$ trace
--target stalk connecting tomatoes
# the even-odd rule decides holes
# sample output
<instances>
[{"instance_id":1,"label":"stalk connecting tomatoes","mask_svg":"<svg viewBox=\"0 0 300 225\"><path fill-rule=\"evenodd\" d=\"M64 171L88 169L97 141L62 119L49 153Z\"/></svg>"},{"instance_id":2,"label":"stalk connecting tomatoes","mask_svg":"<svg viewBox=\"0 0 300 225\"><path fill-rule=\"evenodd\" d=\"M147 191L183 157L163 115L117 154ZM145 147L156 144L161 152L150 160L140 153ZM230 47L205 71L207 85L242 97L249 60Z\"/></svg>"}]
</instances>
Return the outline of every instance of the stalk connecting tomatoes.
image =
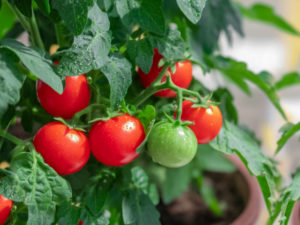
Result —
<instances>
[{"instance_id":1,"label":"stalk connecting tomatoes","mask_svg":"<svg viewBox=\"0 0 300 225\"><path fill-rule=\"evenodd\" d=\"M204 144L209 142L215 138L218 134L222 126L222 115L220 109L216 106L211 105L207 108L199 107L194 108L192 107L194 103L190 102L192 101L184 100L182 106L182 112L181 119L184 121L189 121L194 122L194 124L188 126L192 129L196 136L199 144Z\"/></svg>"},{"instance_id":2,"label":"stalk connecting tomatoes","mask_svg":"<svg viewBox=\"0 0 300 225\"><path fill-rule=\"evenodd\" d=\"M59 94L55 91L49 86L45 83L40 80L38 80L36 84L37 94L40 103L45 110L51 115L55 117L61 117L65 119L71 119L75 113L80 111L88 106L90 98L90 90L85 75L79 75L75 76L69 76L65 78L65 88L62 94Z\"/></svg>"},{"instance_id":3,"label":"stalk connecting tomatoes","mask_svg":"<svg viewBox=\"0 0 300 225\"><path fill-rule=\"evenodd\" d=\"M173 75L170 70L171 69L168 69L171 74L171 78L175 85L182 88L188 88L191 82L192 78L192 66L191 61L187 60L183 62L177 62L176 65L176 71ZM145 74L140 68L138 71L139 76L142 83L144 87L149 87L158 76L162 69L162 67L158 67L159 62L163 57L158 51L157 49L154 49L153 63L149 73ZM163 90L156 93L154 94L160 97L164 97L168 98L176 96L176 92L172 90L169 89ZM162 80L163 83L166 79L166 76L164 76Z\"/></svg>"},{"instance_id":4,"label":"stalk connecting tomatoes","mask_svg":"<svg viewBox=\"0 0 300 225\"><path fill-rule=\"evenodd\" d=\"M139 155L136 151L137 147L142 143L145 138L145 133L144 128L142 124L136 117L126 114L120 116L114 117L106 121L99 121L94 123L90 131L89 135L89 139L92 152L96 159L102 163L109 166L121 166L129 163L135 159Z\"/></svg>"},{"instance_id":5,"label":"stalk connecting tomatoes","mask_svg":"<svg viewBox=\"0 0 300 225\"><path fill-rule=\"evenodd\" d=\"M183 166L189 163L195 156L197 149L197 140L194 134L191 129L185 126L177 125L173 123L167 122L160 122L155 125L150 133L147 145L149 155L152 157L153 161L158 163L164 166L174 168Z\"/></svg>"},{"instance_id":6,"label":"stalk connecting tomatoes","mask_svg":"<svg viewBox=\"0 0 300 225\"><path fill-rule=\"evenodd\" d=\"M51 122L42 127L37 133L34 139L33 143L36 149L36 151L40 153L44 159L46 163L50 165L57 173L61 175L65 175L74 173L78 171L84 167L88 160L90 155L90 151L88 139L84 133L75 129L71 129L65 125L59 122Z\"/></svg>"},{"instance_id":7,"label":"stalk connecting tomatoes","mask_svg":"<svg viewBox=\"0 0 300 225\"><path fill-rule=\"evenodd\" d=\"M3 225L9 216L11 210L13 205L13 201L6 198L0 195L0 225Z\"/></svg>"}]
</instances>

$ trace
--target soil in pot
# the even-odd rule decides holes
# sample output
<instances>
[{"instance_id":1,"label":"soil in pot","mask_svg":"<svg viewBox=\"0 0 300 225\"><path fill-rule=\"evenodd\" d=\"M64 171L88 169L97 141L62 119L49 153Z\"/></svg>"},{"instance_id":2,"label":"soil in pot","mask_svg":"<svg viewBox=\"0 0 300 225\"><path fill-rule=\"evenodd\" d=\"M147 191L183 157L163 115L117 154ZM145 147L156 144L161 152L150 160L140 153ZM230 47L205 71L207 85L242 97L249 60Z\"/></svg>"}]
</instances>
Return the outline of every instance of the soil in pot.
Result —
<instances>
[{"instance_id":1,"label":"soil in pot","mask_svg":"<svg viewBox=\"0 0 300 225\"><path fill-rule=\"evenodd\" d=\"M197 191L192 188L188 191L184 192L182 196L176 199L168 205L164 205L161 201L157 208L161 214L161 219L162 225L229 225L240 215L245 208L248 200L249 192L246 181L241 174L237 172L230 174L207 172L205 176L211 184L222 207L223 212L222 216L216 216L206 205L203 199Z\"/></svg>"}]
</instances>

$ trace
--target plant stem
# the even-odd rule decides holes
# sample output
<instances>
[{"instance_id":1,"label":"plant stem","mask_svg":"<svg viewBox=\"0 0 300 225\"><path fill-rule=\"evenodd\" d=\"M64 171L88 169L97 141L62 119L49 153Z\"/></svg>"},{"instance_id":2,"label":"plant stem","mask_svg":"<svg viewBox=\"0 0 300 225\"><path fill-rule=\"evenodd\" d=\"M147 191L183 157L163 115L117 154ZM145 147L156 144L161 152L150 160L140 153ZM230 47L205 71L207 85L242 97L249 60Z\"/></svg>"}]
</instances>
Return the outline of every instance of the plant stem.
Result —
<instances>
[{"instance_id":1,"label":"plant stem","mask_svg":"<svg viewBox=\"0 0 300 225\"><path fill-rule=\"evenodd\" d=\"M29 31L30 30L29 26L30 27L28 22L25 16L23 16L21 12L18 9L8 2L7 3L8 5L15 15L22 26L26 31Z\"/></svg>"},{"instance_id":2,"label":"plant stem","mask_svg":"<svg viewBox=\"0 0 300 225\"><path fill-rule=\"evenodd\" d=\"M56 23L55 26L55 30L56 34L57 42L60 48L61 47L65 47L67 45L62 30L62 26L60 24Z\"/></svg>"},{"instance_id":3,"label":"plant stem","mask_svg":"<svg viewBox=\"0 0 300 225\"><path fill-rule=\"evenodd\" d=\"M17 145L25 145L25 142L22 140L14 136L3 130L0 130L0 136L4 138Z\"/></svg>"},{"instance_id":4,"label":"plant stem","mask_svg":"<svg viewBox=\"0 0 300 225\"><path fill-rule=\"evenodd\" d=\"M32 10L32 17L30 18L29 19L30 32L33 44L43 50L45 50L44 44L41 38L38 26L36 20L33 8Z\"/></svg>"},{"instance_id":5,"label":"plant stem","mask_svg":"<svg viewBox=\"0 0 300 225\"><path fill-rule=\"evenodd\" d=\"M182 90L180 89L178 90L177 91L177 112L176 119L179 120L181 119L182 111L182 99L183 101Z\"/></svg>"}]
</instances>

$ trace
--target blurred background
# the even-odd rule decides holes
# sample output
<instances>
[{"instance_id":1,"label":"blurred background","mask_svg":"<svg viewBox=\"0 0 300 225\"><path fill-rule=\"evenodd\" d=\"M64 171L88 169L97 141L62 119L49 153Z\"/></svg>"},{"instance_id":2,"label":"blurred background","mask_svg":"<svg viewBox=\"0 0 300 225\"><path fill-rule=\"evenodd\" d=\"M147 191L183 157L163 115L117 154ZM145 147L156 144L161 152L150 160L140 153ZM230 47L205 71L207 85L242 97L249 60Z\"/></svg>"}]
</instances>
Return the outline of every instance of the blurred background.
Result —
<instances>
[{"instance_id":1,"label":"blurred background","mask_svg":"<svg viewBox=\"0 0 300 225\"><path fill-rule=\"evenodd\" d=\"M233 47L228 43L224 33L221 39L221 50L225 56L231 57L237 60L246 62L250 70L257 73L265 70L271 73L277 81L284 74L294 71L300 71L300 38L288 34L284 34L279 30L268 25L244 19L243 21L245 37L243 38L235 34L233 37ZM218 76L218 82L230 88L235 99L235 106L237 107L239 115L239 121L253 130L262 141L263 150L266 154L270 155L274 154L280 134L279 129L286 123L264 94L256 87L251 84L252 92L252 97L248 96L234 85L224 82L223 77L216 74L203 75L200 69L196 69L196 76L202 81L212 88L216 87L215 80L211 79L212 75ZM295 171L295 168L300 166L300 151L299 134L290 140L282 151L278 154L276 158L280 163L280 171L288 178L291 173ZM300 0L287 0L281 1L275 0L261 0L260 2L273 6L277 13L284 18L297 29L300 30ZM284 109L290 122L295 123L300 122L300 85L285 89L279 92L282 106ZM253 0L239 0L243 5L250 6L259 1ZM262 213L261 219L258 224L263 224L266 220L267 216L266 209L261 209L266 213ZM289 178L283 182L290 183Z\"/></svg>"}]
</instances>

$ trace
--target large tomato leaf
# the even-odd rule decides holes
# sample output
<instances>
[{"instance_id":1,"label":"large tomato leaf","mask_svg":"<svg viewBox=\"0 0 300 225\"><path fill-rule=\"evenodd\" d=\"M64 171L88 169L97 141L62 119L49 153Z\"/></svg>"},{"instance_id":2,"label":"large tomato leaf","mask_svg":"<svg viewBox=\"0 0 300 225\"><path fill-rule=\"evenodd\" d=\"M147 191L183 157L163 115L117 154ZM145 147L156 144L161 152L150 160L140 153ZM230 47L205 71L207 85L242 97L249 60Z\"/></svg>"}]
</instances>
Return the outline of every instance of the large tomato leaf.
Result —
<instances>
[{"instance_id":1,"label":"large tomato leaf","mask_svg":"<svg viewBox=\"0 0 300 225\"><path fill-rule=\"evenodd\" d=\"M52 7L57 10L62 20L73 34L77 35L81 34L87 22L88 7L92 5L93 4L93 0L63 0L65 1L57 0L52 0L51 3Z\"/></svg>"},{"instance_id":2,"label":"large tomato leaf","mask_svg":"<svg viewBox=\"0 0 300 225\"><path fill-rule=\"evenodd\" d=\"M130 85L131 85L132 81L131 65L130 63L126 58L119 54L115 53L116 54L111 54L108 60L105 65L101 68L101 70L108 80L110 85L110 98L111 108L115 108L121 103L125 96Z\"/></svg>"},{"instance_id":3,"label":"large tomato leaf","mask_svg":"<svg viewBox=\"0 0 300 225\"><path fill-rule=\"evenodd\" d=\"M241 4L237 3L236 3L243 16L249 19L265 23L280 29L281 30L288 33L299 36L300 32L285 20L278 14L276 13L272 7L261 3L256 3L249 7L246 7Z\"/></svg>"},{"instance_id":4,"label":"large tomato leaf","mask_svg":"<svg viewBox=\"0 0 300 225\"><path fill-rule=\"evenodd\" d=\"M43 53L32 48L27 47L15 40L11 39L3 39L0 44L0 51L2 47L3 48L8 49L17 55L24 65L36 76L51 87L57 92L61 94L63 91L63 85L61 77L58 76L53 69L51 60L44 57Z\"/></svg>"},{"instance_id":5,"label":"large tomato leaf","mask_svg":"<svg viewBox=\"0 0 300 225\"><path fill-rule=\"evenodd\" d=\"M236 152L244 163L252 175L256 176L261 187L268 210L271 212L274 206L275 198L276 183L279 178L279 173L276 168L274 161L264 156L256 141L243 130L234 124L224 120L224 124L217 138L213 140L210 144L213 148L226 154L232 154Z\"/></svg>"},{"instance_id":6,"label":"large tomato leaf","mask_svg":"<svg viewBox=\"0 0 300 225\"><path fill-rule=\"evenodd\" d=\"M17 104L20 98L20 90L23 84L26 77L26 76L19 71L16 66L19 60L18 59L15 54L14 54L8 50L4 49L3 48L0 52L0 120L6 111L9 105L13 105Z\"/></svg>"},{"instance_id":7,"label":"large tomato leaf","mask_svg":"<svg viewBox=\"0 0 300 225\"><path fill-rule=\"evenodd\" d=\"M10 165L10 168L5 170L1 170L2 179L0 181L0 194L16 202L23 202L28 208L28 225L50 225L54 220L56 204L72 197L72 193L71 188L68 183L53 170L49 165L45 164L40 154L33 150L29 152L23 152L15 155Z\"/></svg>"},{"instance_id":8,"label":"large tomato leaf","mask_svg":"<svg viewBox=\"0 0 300 225\"><path fill-rule=\"evenodd\" d=\"M83 33L78 36L75 36L73 44L70 49L57 53L63 55L60 65L58 67L58 72L66 76L72 76L89 72L93 69L98 69L103 66L107 62L108 58L108 54L111 46L111 35L107 32L109 29L109 20L107 14L100 10L97 4L94 4L90 9L88 13L88 20L87 25Z\"/></svg>"},{"instance_id":9,"label":"large tomato leaf","mask_svg":"<svg viewBox=\"0 0 300 225\"><path fill-rule=\"evenodd\" d=\"M121 18L123 23L128 26L135 25L139 25L143 29L160 35L165 33L165 22L162 9L161 8L162 4L161 0L117 0L116 3L116 7L117 11Z\"/></svg>"},{"instance_id":10,"label":"large tomato leaf","mask_svg":"<svg viewBox=\"0 0 300 225\"><path fill-rule=\"evenodd\" d=\"M179 7L181 10L190 21L195 24L200 20L202 13L206 3L206 0L177 0L177 3Z\"/></svg>"}]
</instances>

